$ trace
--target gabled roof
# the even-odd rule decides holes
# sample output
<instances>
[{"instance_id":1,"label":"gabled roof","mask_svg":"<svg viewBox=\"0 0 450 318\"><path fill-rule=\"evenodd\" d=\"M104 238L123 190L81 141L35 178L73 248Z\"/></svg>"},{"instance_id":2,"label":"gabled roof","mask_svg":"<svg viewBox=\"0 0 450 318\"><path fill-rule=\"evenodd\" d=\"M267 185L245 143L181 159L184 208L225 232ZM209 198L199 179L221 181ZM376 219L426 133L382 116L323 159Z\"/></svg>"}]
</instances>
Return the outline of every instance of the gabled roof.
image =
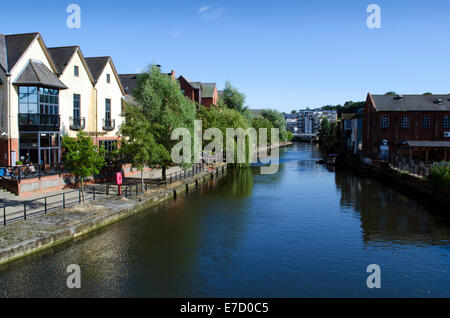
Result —
<instances>
[{"instance_id":1,"label":"gabled roof","mask_svg":"<svg viewBox=\"0 0 450 318\"><path fill-rule=\"evenodd\" d=\"M9 72L15 65L26 50L37 36L40 34L36 32L37 33L16 34L10 35L6 35L5 37L7 64L7 71Z\"/></svg>"},{"instance_id":2,"label":"gabled roof","mask_svg":"<svg viewBox=\"0 0 450 318\"><path fill-rule=\"evenodd\" d=\"M370 95L375 103L376 111L450 111L450 95L397 95L393 96L389 95Z\"/></svg>"},{"instance_id":3,"label":"gabled roof","mask_svg":"<svg viewBox=\"0 0 450 318\"><path fill-rule=\"evenodd\" d=\"M199 82L189 82L194 89L201 89L201 84L203 83Z\"/></svg>"},{"instance_id":4,"label":"gabled roof","mask_svg":"<svg viewBox=\"0 0 450 318\"><path fill-rule=\"evenodd\" d=\"M110 56L107 56L103 57L95 57L85 58L85 60L92 75L95 84L98 80L105 68L108 62L110 64L122 94L123 95L127 94L124 90L124 89L118 74L111 57Z\"/></svg>"},{"instance_id":5,"label":"gabled roof","mask_svg":"<svg viewBox=\"0 0 450 318\"><path fill-rule=\"evenodd\" d=\"M202 98L213 98L214 96L214 92L216 88L216 83L201 83L202 91Z\"/></svg>"},{"instance_id":6,"label":"gabled roof","mask_svg":"<svg viewBox=\"0 0 450 318\"><path fill-rule=\"evenodd\" d=\"M58 75L63 74L68 64L69 64L75 53L78 53L81 61L92 83L94 83L94 79L92 75L89 67L86 60L83 55L79 46L66 46L64 47L54 47L48 49L51 55L56 67L58 71Z\"/></svg>"},{"instance_id":7,"label":"gabled roof","mask_svg":"<svg viewBox=\"0 0 450 318\"><path fill-rule=\"evenodd\" d=\"M48 48L59 74L63 73L70 60L77 50L79 46L69 46L65 47L58 47Z\"/></svg>"},{"instance_id":8,"label":"gabled roof","mask_svg":"<svg viewBox=\"0 0 450 318\"><path fill-rule=\"evenodd\" d=\"M5 36L2 34L0 34L0 67L6 74L7 70L7 56L6 47Z\"/></svg>"},{"instance_id":9,"label":"gabled roof","mask_svg":"<svg viewBox=\"0 0 450 318\"><path fill-rule=\"evenodd\" d=\"M133 91L137 84L137 78L139 74L119 74L119 78L126 94L131 95Z\"/></svg>"},{"instance_id":10,"label":"gabled roof","mask_svg":"<svg viewBox=\"0 0 450 318\"><path fill-rule=\"evenodd\" d=\"M39 32L35 32L33 33L7 35L4 36L4 53L6 57L6 64L5 66L6 72L10 73L17 63L34 40L38 39L40 45L53 71L56 73L57 69L54 63L50 53L47 48ZM1 43L0 45L0 52L1 50Z\"/></svg>"},{"instance_id":11,"label":"gabled roof","mask_svg":"<svg viewBox=\"0 0 450 318\"><path fill-rule=\"evenodd\" d=\"M24 69L13 84L18 85L23 85L44 86L53 88L64 89L68 88L61 82L57 76L40 61L30 60L26 67Z\"/></svg>"},{"instance_id":12,"label":"gabled roof","mask_svg":"<svg viewBox=\"0 0 450 318\"><path fill-rule=\"evenodd\" d=\"M95 82L97 82L99 78L106 66L110 59L110 58L111 57L108 56L104 57L95 57L85 58L86 61L92 75Z\"/></svg>"}]
</instances>

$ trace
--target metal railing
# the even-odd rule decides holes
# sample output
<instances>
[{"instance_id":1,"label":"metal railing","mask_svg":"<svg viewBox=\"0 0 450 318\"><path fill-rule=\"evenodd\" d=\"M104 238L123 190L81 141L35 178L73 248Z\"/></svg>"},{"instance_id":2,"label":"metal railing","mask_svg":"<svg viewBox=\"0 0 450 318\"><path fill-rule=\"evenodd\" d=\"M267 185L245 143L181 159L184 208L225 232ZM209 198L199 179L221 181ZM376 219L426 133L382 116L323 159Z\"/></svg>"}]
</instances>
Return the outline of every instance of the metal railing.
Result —
<instances>
[{"instance_id":1,"label":"metal railing","mask_svg":"<svg viewBox=\"0 0 450 318\"><path fill-rule=\"evenodd\" d=\"M39 178L52 175L61 175L68 172L64 167L64 163L53 163L51 164L20 165L12 166L0 166L0 177L3 177L3 179L14 180L20 181L26 179ZM94 175L94 177L100 179L114 176L118 169L117 165L108 165L104 166L99 174Z\"/></svg>"},{"instance_id":2,"label":"metal railing","mask_svg":"<svg viewBox=\"0 0 450 318\"><path fill-rule=\"evenodd\" d=\"M60 126L60 115L41 114L19 113L18 116L19 126L20 130L33 130L37 127L41 127L43 131L44 130L48 130L47 128L53 129Z\"/></svg>"},{"instance_id":3,"label":"metal railing","mask_svg":"<svg viewBox=\"0 0 450 318\"><path fill-rule=\"evenodd\" d=\"M425 162L420 160L408 158L403 156L391 155L390 162L390 167L396 169L420 177L425 177L429 175L433 162Z\"/></svg>"},{"instance_id":4,"label":"metal railing","mask_svg":"<svg viewBox=\"0 0 450 318\"><path fill-rule=\"evenodd\" d=\"M76 117L70 116L69 119L69 126L71 130L81 130L85 129L85 117Z\"/></svg>"},{"instance_id":5,"label":"metal railing","mask_svg":"<svg viewBox=\"0 0 450 318\"><path fill-rule=\"evenodd\" d=\"M114 130L115 128L115 119L103 119L103 130L108 131Z\"/></svg>"},{"instance_id":6,"label":"metal railing","mask_svg":"<svg viewBox=\"0 0 450 318\"><path fill-rule=\"evenodd\" d=\"M79 204L83 201L81 189L70 190L63 193L51 195L31 200L3 205L0 209L1 216L0 221L4 226L13 222L21 220L25 220L34 216L45 214ZM140 182L120 185L110 184L91 186L85 186L85 202L93 201L104 198L121 196L125 198L129 198L135 196L153 189L158 189L172 183L192 177L206 171L207 169L205 164L195 164L188 170L182 170L168 174L165 179L152 180L143 184ZM217 167L210 173L218 174L219 170Z\"/></svg>"},{"instance_id":7,"label":"metal railing","mask_svg":"<svg viewBox=\"0 0 450 318\"><path fill-rule=\"evenodd\" d=\"M60 175L65 172L63 163L54 163L52 164L24 165L10 166L4 166L0 167L0 177L11 180L18 180L19 182L24 179L39 178L46 176L53 175Z\"/></svg>"}]
</instances>

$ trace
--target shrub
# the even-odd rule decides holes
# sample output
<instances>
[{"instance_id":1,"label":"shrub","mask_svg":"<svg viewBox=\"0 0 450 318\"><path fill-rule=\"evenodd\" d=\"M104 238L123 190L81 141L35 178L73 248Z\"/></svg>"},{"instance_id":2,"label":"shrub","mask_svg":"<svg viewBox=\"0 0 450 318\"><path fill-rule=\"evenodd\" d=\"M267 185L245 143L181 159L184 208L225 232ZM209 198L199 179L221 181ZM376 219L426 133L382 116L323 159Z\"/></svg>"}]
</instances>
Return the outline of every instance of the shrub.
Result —
<instances>
[{"instance_id":1,"label":"shrub","mask_svg":"<svg viewBox=\"0 0 450 318\"><path fill-rule=\"evenodd\" d=\"M441 162L437 163L434 163L430 169L430 173L427 178L428 182L435 187L447 189L450 189L450 162Z\"/></svg>"}]
</instances>

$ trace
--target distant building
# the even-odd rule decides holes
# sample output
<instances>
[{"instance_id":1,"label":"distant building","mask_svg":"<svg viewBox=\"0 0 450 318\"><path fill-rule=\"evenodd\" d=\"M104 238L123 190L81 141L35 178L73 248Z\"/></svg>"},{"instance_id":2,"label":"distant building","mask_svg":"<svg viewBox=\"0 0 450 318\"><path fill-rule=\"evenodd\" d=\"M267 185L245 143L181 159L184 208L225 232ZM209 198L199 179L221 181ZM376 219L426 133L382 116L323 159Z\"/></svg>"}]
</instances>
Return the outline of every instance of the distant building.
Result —
<instances>
[{"instance_id":1,"label":"distant building","mask_svg":"<svg viewBox=\"0 0 450 318\"><path fill-rule=\"evenodd\" d=\"M178 79L179 84L182 91L185 96L195 102L206 107L210 107L211 105L218 106L219 94L216 83L211 83L193 82L182 76L181 75Z\"/></svg>"},{"instance_id":2,"label":"distant building","mask_svg":"<svg viewBox=\"0 0 450 318\"><path fill-rule=\"evenodd\" d=\"M449 160L450 138L450 95L372 95L368 93L364 111L363 154L365 158L389 160L391 154L407 156L427 161Z\"/></svg>"},{"instance_id":3,"label":"distant building","mask_svg":"<svg viewBox=\"0 0 450 318\"><path fill-rule=\"evenodd\" d=\"M320 129L322 121L325 118L331 122L337 122L337 112L333 110L301 110L294 114L285 114L285 118L287 123L287 130L291 131L292 133L310 135L317 134Z\"/></svg>"}]
</instances>

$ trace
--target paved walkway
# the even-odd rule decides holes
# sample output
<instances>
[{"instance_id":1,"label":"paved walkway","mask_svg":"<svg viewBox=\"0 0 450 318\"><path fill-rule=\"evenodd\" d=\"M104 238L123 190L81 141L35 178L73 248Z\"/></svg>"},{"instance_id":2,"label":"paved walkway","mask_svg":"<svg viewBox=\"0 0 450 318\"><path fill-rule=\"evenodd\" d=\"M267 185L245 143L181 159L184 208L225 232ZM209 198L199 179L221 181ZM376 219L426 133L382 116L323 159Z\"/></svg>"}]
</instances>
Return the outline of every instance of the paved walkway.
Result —
<instances>
[{"instance_id":1,"label":"paved walkway","mask_svg":"<svg viewBox=\"0 0 450 318\"><path fill-rule=\"evenodd\" d=\"M6 195L0 198L0 226L2 226L4 221L4 214L6 214L7 223L24 218L24 209L26 209L27 218L40 214L46 211L49 212L55 211L68 206L79 204L80 200L80 191L77 189L65 189L43 194L44 193L28 196L24 196ZM95 199L99 199L106 196L106 186L110 185L108 193L111 195L117 194L117 186L110 186L115 183L104 183L102 184L90 184L85 186L85 200L89 201L94 198L94 188L95 190ZM162 178L162 169L154 169L144 172L145 183ZM124 184L140 184L141 180L140 173L136 173L133 177L128 177L124 180ZM167 169L166 175L181 171L181 167L172 167Z\"/></svg>"}]
</instances>

